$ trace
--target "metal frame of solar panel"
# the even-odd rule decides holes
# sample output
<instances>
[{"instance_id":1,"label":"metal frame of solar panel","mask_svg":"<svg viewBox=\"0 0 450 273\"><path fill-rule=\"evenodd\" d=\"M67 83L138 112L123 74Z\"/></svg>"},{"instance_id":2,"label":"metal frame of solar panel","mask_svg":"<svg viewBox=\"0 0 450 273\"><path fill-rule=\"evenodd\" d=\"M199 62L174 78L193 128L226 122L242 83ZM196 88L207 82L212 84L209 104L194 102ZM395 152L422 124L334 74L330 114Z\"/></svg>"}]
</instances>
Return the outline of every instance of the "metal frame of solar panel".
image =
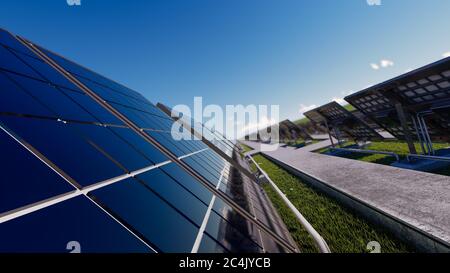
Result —
<instances>
[{"instance_id":1,"label":"metal frame of solar panel","mask_svg":"<svg viewBox=\"0 0 450 273\"><path fill-rule=\"evenodd\" d=\"M230 176L230 165L200 141L175 141L170 135L172 120L138 93L22 38L0 29L0 84L1 88L0 113L0 143L5 150L1 157L2 173L7 174L1 182L0 229L0 252L67 252L67 247L77 245L85 252L257 252L264 251L258 238L249 231L254 230L276 242L283 251L297 251L296 247L256 218L252 212L237 203L227 187L227 182Z\"/></svg>"},{"instance_id":2,"label":"metal frame of solar panel","mask_svg":"<svg viewBox=\"0 0 450 273\"><path fill-rule=\"evenodd\" d=\"M333 101L327 104L304 113L305 116L314 122L325 125L330 135L330 140L332 141L331 135L337 139L339 143L346 138L351 138L356 141L366 141L372 139L383 139L383 137L365 123L339 104Z\"/></svg>"},{"instance_id":3,"label":"metal frame of solar panel","mask_svg":"<svg viewBox=\"0 0 450 273\"><path fill-rule=\"evenodd\" d=\"M366 89L346 97L345 100L355 107L398 139L407 141L409 145L411 153L416 154L413 142L415 140L420 141L423 154L433 155L432 141L450 141L450 58L446 58Z\"/></svg>"}]
</instances>

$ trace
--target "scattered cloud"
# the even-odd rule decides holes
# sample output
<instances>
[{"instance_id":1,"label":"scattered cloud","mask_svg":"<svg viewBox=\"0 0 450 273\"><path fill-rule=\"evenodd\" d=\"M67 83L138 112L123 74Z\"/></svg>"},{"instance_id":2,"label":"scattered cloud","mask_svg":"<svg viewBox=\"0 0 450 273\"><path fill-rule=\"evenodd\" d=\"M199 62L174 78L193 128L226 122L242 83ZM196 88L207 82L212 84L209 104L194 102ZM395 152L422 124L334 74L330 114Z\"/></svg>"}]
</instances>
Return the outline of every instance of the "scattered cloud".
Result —
<instances>
[{"instance_id":1,"label":"scattered cloud","mask_svg":"<svg viewBox=\"0 0 450 273\"><path fill-rule=\"evenodd\" d=\"M239 138L244 136L247 134L255 133L256 131L264 129L270 126L279 122L275 119L273 118L269 118L265 116L264 116L260 118L258 122L246 122L245 125L240 128L240 132L237 132L237 137ZM240 124L242 125L242 121Z\"/></svg>"},{"instance_id":2,"label":"scattered cloud","mask_svg":"<svg viewBox=\"0 0 450 273\"><path fill-rule=\"evenodd\" d=\"M299 112L302 116L305 112L307 112L315 108L317 108L317 105L313 104L314 105L308 105L300 104Z\"/></svg>"},{"instance_id":3,"label":"scattered cloud","mask_svg":"<svg viewBox=\"0 0 450 273\"><path fill-rule=\"evenodd\" d=\"M380 68L380 66L378 64L372 63L370 65L372 69L377 70L381 69Z\"/></svg>"},{"instance_id":4,"label":"scattered cloud","mask_svg":"<svg viewBox=\"0 0 450 273\"><path fill-rule=\"evenodd\" d=\"M450 57L450 50L449 52L445 52L442 56L445 58Z\"/></svg>"},{"instance_id":5,"label":"scattered cloud","mask_svg":"<svg viewBox=\"0 0 450 273\"><path fill-rule=\"evenodd\" d=\"M378 62L380 63L370 63L370 67L375 70L378 70L382 68L386 68L394 66L394 62L391 60L387 59L383 59Z\"/></svg>"},{"instance_id":6,"label":"scattered cloud","mask_svg":"<svg viewBox=\"0 0 450 273\"><path fill-rule=\"evenodd\" d=\"M384 59L385 60L381 60L380 65L381 63L381 67L385 68L389 67L394 66L394 62L390 60Z\"/></svg>"},{"instance_id":7,"label":"scattered cloud","mask_svg":"<svg viewBox=\"0 0 450 273\"><path fill-rule=\"evenodd\" d=\"M368 0L366 1L369 6L380 6L382 5L382 1L380 0Z\"/></svg>"}]
</instances>

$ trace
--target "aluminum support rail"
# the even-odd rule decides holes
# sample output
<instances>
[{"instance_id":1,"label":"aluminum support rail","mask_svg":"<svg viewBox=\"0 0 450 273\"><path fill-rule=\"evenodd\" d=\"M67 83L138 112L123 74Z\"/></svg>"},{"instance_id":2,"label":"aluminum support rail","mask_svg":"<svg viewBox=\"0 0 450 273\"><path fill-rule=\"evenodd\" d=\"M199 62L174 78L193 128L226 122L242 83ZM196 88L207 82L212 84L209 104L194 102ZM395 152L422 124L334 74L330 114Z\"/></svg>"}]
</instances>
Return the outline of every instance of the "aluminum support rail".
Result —
<instances>
[{"instance_id":1,"label":"aluminum support rail","mask_svg":"<svg viewBox=\"0 0 450 273\"><path fill-rule=\"evenodd\" d=\"M368 150L359 149L343 148L330 148L328 149L333 150L345 152L361 153L366 154L380 154L395 157L397 162L398 161L401 160L400 159L398 154L391 152L380 151Z\"/></svg>"},{"instance_id":2,"label":"aluminum support rail","mask_svg":"<svg viewBox=\"0 0 450 273\"><path fill-rule=\"evenodd\" d=\"M310 234L321 253L332 253L328 245L321 235L317 232L298 210L290 201L286 196L277 186L270 178L265 171L261 169L261 168L256 162L251 155L246 155L255 165L261 174L263 174L267 180L284 202L295 215L298 220L302 226L306 229L306 231Z\"/></svg>"},{"instance_id":3,"label":"aluminum support rail","mask_svg":"<svg viewBox=\"0 0 450 273\"><path fill-rule=\"evenodd\" d=\"M436 156L422 155L410 154L408 155L407 156L407 160L410 161L414 158L417 159L433 160L436 161L443 161L450 162L450 157Z\"/></svg>"}]
</instances>

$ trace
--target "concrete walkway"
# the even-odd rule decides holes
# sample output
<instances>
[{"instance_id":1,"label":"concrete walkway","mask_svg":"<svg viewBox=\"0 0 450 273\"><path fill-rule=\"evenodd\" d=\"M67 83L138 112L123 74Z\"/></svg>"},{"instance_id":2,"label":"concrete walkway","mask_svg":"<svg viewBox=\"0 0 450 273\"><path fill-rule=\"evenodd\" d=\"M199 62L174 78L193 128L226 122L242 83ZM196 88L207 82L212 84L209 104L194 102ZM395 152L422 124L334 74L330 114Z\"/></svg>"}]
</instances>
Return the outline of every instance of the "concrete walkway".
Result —
<instances>
[{"instance_id":1,"label":"concrete walkway","mask_svg":"<svg viewBox=\"0 0 450 273\"><path fill-rule=\"evenodd\" d=\"M404 169L372 163L319 154L311 152L331 145L329 140L300 148L284 146L272 151L263 153L303 173L335 188L362 202L370 205L425 232L446 242L450 243L450 177ZM254 142L242 142L255 149L259 150L259 144Z\"/></svg>"}]
</instances>

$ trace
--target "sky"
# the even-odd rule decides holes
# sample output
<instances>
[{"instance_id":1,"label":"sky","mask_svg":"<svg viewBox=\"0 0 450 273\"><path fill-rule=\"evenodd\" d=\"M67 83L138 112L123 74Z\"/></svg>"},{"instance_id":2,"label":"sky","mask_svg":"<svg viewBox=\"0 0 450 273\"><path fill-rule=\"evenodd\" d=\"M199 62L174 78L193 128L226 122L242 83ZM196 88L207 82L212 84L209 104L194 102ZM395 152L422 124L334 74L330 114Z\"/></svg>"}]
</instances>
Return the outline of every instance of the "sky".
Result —
<instances>
[{"instance_id":1,"label":"sky","mask_svg":"<svg viewBox=\"0 0 450 273\"><path fill-rule=\"evenodd\" d=\"M450 53L450 0L381 0L381 5L369 5L366 0L163 0L81 0L81 6L69 6L66 0L2 0L0 11L0 27L22 36L78 62L143 94L152 102L162 102L171 106L182 104L192 105L194 96L203 96L203 104L232 105L266 104L280 106L280 119L298 119L304 111L337 99L341 103L344 96L442 58Z\"/></svg>"}]
</instances>

